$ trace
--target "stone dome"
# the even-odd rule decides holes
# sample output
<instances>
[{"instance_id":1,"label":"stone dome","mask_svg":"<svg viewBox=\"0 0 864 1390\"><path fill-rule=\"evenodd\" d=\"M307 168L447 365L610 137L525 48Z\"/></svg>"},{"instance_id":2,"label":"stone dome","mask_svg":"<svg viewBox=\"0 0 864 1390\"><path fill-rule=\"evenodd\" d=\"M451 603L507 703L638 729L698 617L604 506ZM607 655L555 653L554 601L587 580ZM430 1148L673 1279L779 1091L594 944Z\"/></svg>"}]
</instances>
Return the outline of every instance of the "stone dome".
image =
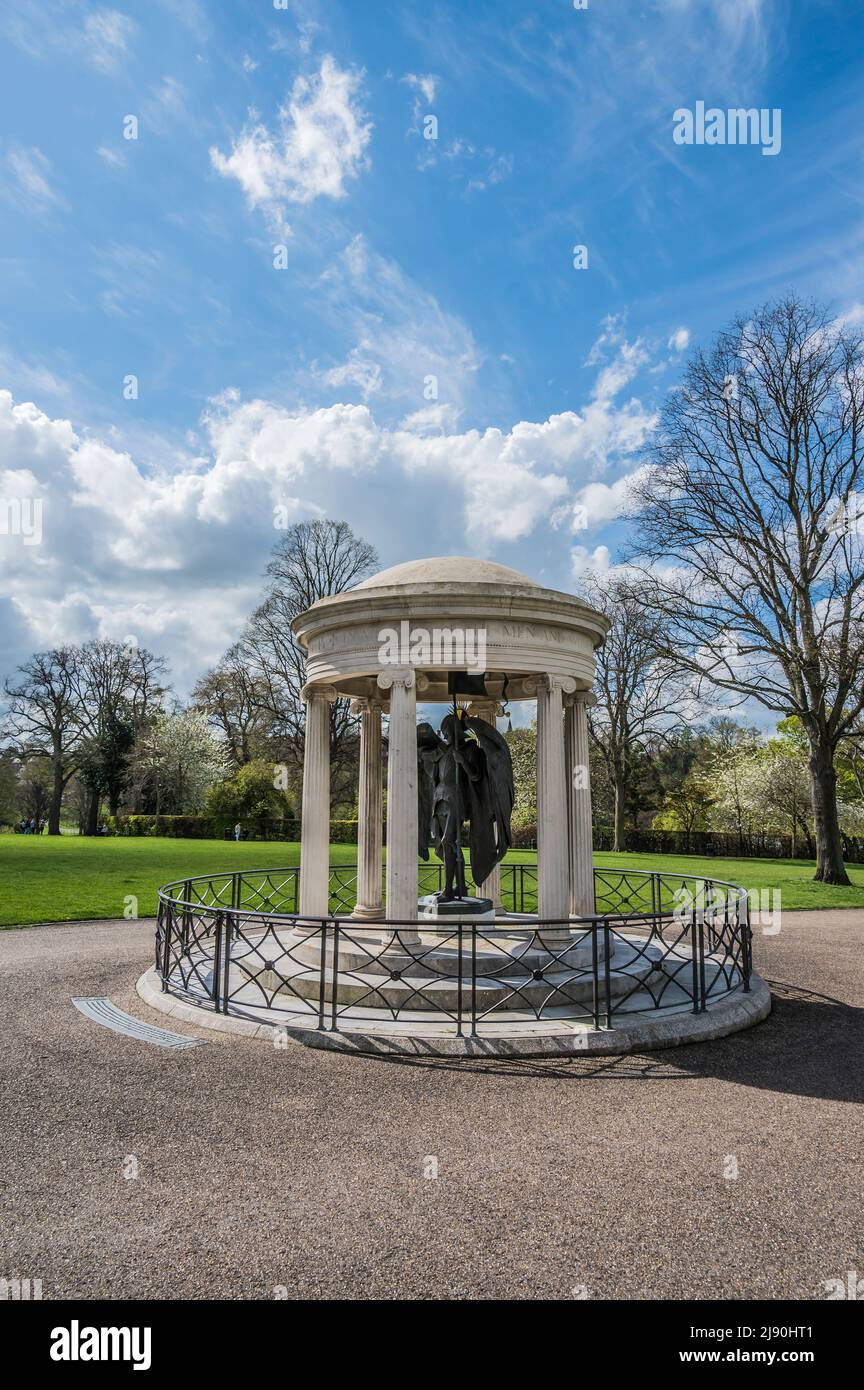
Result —
<instances>
[{"instance_id":1,"label":"stone dome","mask_svg":"<svg viewBox=\"0 0 864 1390\"><path fill-rule=\"evenodd\" d=\"M359 590L444 583L461 585L478 584L495 584L504 586L537 589L542 588L536 581L514 569L492 561L472 557L444 556L427 558L402 563L384 570L366 579L354 587Z\"/></svg>"}]
</instances>

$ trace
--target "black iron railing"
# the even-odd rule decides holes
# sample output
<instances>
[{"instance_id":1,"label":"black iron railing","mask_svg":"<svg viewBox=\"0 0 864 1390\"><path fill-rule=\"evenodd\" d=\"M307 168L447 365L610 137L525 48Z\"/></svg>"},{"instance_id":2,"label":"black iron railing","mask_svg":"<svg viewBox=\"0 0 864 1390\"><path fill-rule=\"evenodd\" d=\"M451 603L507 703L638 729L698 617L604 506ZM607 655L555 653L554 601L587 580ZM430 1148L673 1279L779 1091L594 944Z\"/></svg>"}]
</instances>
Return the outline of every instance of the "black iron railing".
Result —
<instances>
[{"instance_id":1,"label":"black iron railing","mask_svg":"<svg viewBox=\"0 0 864 1390\"><path fill-rule=\"evenodd\" d=\"M544 1022L608 1029L631 1015L668 1009L698 1013L734 990L749 991L752 963L747 893L736 885L684 875L632 870L595 869L595 914L552 921L536 917L536 864L504 864L501 873L501 898L509 917L452 926L393 920L358 921L346 916L354 906L356 866L335 866L331 871L328 917L299 915L299 869L293 868L237 872L188 878L160 889L155 961L163 989L221 1013L340 1031L361 1030L382 1023L411 1023L462 1036ZM420 866L421 893L440 887L441 865Z\"/></svg>"}]
</instances>

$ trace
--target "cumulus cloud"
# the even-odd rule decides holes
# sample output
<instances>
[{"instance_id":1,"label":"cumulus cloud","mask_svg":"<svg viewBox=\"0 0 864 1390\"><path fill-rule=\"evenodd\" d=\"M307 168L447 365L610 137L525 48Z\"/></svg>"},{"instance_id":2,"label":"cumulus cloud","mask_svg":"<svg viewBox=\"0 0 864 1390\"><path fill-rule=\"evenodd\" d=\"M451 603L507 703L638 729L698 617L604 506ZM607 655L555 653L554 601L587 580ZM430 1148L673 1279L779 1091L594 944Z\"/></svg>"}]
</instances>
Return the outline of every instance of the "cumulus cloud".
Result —
<instances>
[{"instance_id":1,"label":"cumulus cloud","mask_svg":"<svg viewBox=\"0 0 864 1390\"><path fill-rule=\"evenodd\" d=\"M289 229L285 215L286 204L305 204L323 196L336 199L346 196L346 181L356 177L367 162L366 152L373 132L360 103L361 73L339 67L331 56L326 55L317 75L297 77L287 102L279 108L277 129L273 132L259 120L245 129L233 142L228 156L213 146L210 151L211 164L221 175L238 180L251 208L261 208L284 235Z\"/></svg>"},{"instance_id":2,"label":"cumulus cloud","mask_svg":"<svg viewBox=\"0 0 864 1390\"><path fill-rule=\"evenodd\" d=\"M572 526L574 530L595 529L626 516L630 509L630 492L632 485L643 477L647 471L646 465L631 473L624 475L612 483L592 482L579 490L574 499Z\"/></svg>"},{"instance_id":3,"label":"cumulus cloud","mask_svg":"<svg viewBox=\"0 0 864 1390\"><path fill-rule=\"evenodd\" d=\"M670 336L668 343L669 349L677 353L682 353L688 348L690 340L690 335L689 330L685 327L679 327Z\"/></svg>"},{"instance_id":4,"label":"cumulus cloud","mask_svg":"<svg viewBox=\"0 0 864 1390\"><path fill-rule=\"evenodd\" d=\"M546 550L561 519L581 497L600 514L612 516L623 493L623 482L600 483L597 476L638 449L653 425L653 416L635 400L620 403L595 391L585 408L503 428L459 429L459 412L448 402L430 402L386 426L364 402L293 410L263 399L244 400L231 388L210 403L193 438L196 453L163 452L161 460L137 458L113 437L101 438L0 391L0 490L7 496L44 498L42 543L25 547L20 536L0 535L0 575L7 600L0 666L6 673L31 650L54 641L100 636L121 638L130 632L170 658L182 689L235 638L258 596L264 565L281 527L310 516L347 516L372 541L392 545L395 517L404 554L421 553L433 534L447 534L452 549L485 554L520 543Z\"/></svg>"}]
</instances>

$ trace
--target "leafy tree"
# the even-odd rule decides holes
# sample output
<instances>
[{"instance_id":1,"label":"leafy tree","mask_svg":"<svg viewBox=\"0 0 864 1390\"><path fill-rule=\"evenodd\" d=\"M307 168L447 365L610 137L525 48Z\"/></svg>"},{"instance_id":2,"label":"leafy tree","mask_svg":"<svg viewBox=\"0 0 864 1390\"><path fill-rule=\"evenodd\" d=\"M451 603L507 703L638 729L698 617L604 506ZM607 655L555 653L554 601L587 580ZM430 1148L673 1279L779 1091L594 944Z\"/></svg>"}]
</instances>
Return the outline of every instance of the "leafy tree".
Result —
<instances>
[{"instance_id":1,"label":"leafy tree","mask_svg":"<svg viewBox=\"0 0 864 1390\"><path fill-rule=\"evenodd\" d=\"M208 797L208 808L212 814L238 821L245 819L262 820L283 818L290 810L285 793L275 786L274 765L265 759L254 759L240 767L232 776L217 783L211 790Z\"/></svg>"},{"instance_id":2,"label":"leafy tree","mask_svg":"<svg viewBox=\"0 0 864 1390\"><path fill-rule=\"evenodd\" d=\"M51 804L53 777L51 761L48 757L34 757L27 760L22 768L18 788L18 806L25 819L35 821L40 830L47 818Z\"/></svg>"},{"instance_id":3,"label":"leafy tree","mask_svg":"<svg viewBox=\"0 0 864 1390\"><path fill-rule=\"evenodd\" d=\"M0 825L11 825L16 821L19 769L17 759L11 749L0 751Z\"/></svg>"},{"instance_id":4,"label":"leafy tree","mask_svg":"<svg viewBox=\"0 0 864 1390\"><path fill-rule=\"evenodd\" d=\"M508 731L505 735L510 750L513 766L515 798L511 820L514 826L531 826L537 823L536 744L536 724L529 727L519 727Z\"/></svg>"}]
</instances>

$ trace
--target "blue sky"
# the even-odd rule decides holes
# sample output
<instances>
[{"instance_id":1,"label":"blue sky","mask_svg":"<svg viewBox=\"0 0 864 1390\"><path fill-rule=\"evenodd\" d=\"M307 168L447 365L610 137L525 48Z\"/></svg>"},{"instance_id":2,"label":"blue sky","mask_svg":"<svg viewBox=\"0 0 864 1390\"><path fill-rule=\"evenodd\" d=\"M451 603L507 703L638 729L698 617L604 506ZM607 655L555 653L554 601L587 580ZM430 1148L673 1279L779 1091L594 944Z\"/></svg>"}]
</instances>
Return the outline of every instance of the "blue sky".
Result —
<instances>
[{"instance_id":1,"label":"blue sky","mask_svg":"<svg viewBox=\"0 0 864 1390\"><path fill-rule=\"evenodd\" d=\"M279 506L286 517L343 516L378 547L383 565L436 552L486 554L561 589L576 586L587 569L613 565L624 534L623 489L688 353L737 314L790 287L831 301L839 313L862 315L862 7L852 1L620 0L442 3L254 3L34 4L4 0L0 66L0 495L43 499L42 544L0 534L0 672L53 641L130 636L169 657L181 692L234 639L259 592ZM783 146L773 158L754 146L676 146L672 112L700 101L712 106L780 108ZM588 269L573 269L574 245L588 246ZM127 116L137 120L138 139L123 139ZM126 377L137 377L137 399L123 397ZM427 116L437 119L437 140L423 138Z\"/></svg>"}]
</instances>

